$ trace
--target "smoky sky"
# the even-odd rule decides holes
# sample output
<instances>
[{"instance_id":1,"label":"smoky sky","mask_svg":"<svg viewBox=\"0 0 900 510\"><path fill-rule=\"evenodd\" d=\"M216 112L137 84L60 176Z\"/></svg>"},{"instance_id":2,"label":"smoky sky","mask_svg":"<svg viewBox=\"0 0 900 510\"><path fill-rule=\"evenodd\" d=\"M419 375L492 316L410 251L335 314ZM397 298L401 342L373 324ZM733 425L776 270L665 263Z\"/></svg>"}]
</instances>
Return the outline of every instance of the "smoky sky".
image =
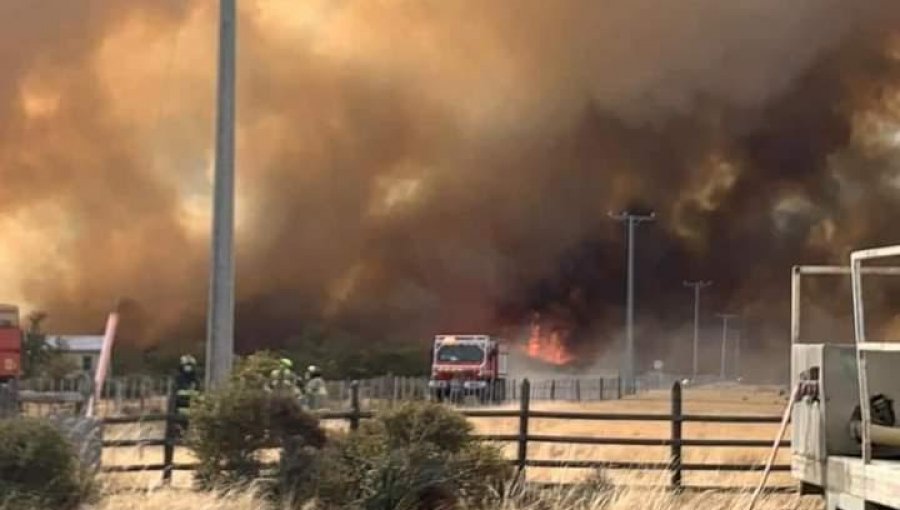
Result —
<instances>
[{"instance_id":1,"label":"smoky sky","mask_svg":"<svg viewBox=\"0 0 900 510\"><path fill-rule=\"evenodd\" d=\"M623 226L607 217L610 210L656 210L657 221L638 228L636 259L641 352L672 348L692 314L683 279L715 279L705 296L710 308L744 313L749 345L762 351L785 342L789 267L795 263L843 262L850 248L894 242L893 218L899 210L900 11L892 1L764 0L742 4L709 0L511 2L242 0L239 4L237 159L237 341L242 350L281 343L312 325L349 332L362 342L418 342L441 330L507 330L527 324L535 310L569 325L571 348L590 353L614 345L621 327L625 261ZM15 0L0 5L0 223L8 233L0 253L0 296L49 311L51 328L70 331L97 330L112 303L126 298L125 339L143 344L203 335L206 291L216 43L215 1ZM822 308L838 313L846 300L826 300ZM836 282L820 289L825 296L844 288Z\"/></svg>"}]
</instances>

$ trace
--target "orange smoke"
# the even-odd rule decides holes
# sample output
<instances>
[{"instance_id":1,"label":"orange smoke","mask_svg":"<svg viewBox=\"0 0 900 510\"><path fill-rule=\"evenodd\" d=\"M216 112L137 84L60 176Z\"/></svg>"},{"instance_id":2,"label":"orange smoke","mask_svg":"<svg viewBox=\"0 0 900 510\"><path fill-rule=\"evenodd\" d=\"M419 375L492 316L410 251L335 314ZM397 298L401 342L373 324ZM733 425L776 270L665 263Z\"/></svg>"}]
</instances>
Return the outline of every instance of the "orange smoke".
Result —
<instances>
[{"instance_id":1,"label":"orange smoke","mask_svg":"<svg viewBox=\"0 0 900 510\"><path fill-rule=\"evenodd\" d=\"M531 330L527 346L527 354L531 357L546 362L557 365L563 365L568 363L575 359L573 355L569 353L563 341L565 337L565 332L555 328L543 329L538 315L532 323Z\"/></svg>"}]
</instances>

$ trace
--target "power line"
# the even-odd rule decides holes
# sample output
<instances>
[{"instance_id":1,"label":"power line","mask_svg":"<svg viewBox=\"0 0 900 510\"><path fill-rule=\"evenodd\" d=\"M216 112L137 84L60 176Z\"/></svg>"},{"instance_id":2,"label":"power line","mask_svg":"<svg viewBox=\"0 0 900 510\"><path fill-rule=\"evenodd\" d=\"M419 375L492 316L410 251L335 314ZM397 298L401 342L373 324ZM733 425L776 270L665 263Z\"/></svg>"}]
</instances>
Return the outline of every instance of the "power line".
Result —
<instances>
[{"instance_id":1,"label":"power line","mask_svg":"<svg viewBox=\"0 0 900 510\"><path fill-rule=\"evenodd\" d=\"M652 212L648 215L639 215L626 212L616 214L609 212L610 218L626 223L627 249L627 275L626 298L626 331L625 342L621 364L622 379L629 388L633 387L635 371L633 328L634 314L634 242L635 226L640 223L654 221L656 212Z\"/></svg>"},{"instance_id":2,"label":"power line","mask_svg":"<svg viewBox=\"0 0 900 510\"><path fill-rule=\"evenodd\" d=\"M692 364L692 377L697 378L699 371L699 362L698 358L699 344L699 321L700 299L700 293L701 289L712 285L712 281L684 281L683 286L693 288L694 298L694 322L693 341Z\"/></svg>"}]
</instances>

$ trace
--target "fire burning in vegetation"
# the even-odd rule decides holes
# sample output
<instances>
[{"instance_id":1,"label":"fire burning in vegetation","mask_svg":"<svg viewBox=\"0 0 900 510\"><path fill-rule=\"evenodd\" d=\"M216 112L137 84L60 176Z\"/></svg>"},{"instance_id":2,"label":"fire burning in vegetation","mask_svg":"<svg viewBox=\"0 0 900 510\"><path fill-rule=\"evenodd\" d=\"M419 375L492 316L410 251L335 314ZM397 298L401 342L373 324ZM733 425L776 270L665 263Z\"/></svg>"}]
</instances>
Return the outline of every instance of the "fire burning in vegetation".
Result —
<instances>
[{"instance_id":1,"label":"fire burning in vegetation","mask_svg":"<svg viewBox=\"0 0 900 510\"><path fill-rule=\"evenodd\" d=\"M540 315L536 314L531 326L529 338L526 347L526 352L530 357L538 360L556 365L564 365L573 361L574 357L569 351L566 346L566 330L553 327L544 327L541 321Z\"/></svg>"}]
</instances>

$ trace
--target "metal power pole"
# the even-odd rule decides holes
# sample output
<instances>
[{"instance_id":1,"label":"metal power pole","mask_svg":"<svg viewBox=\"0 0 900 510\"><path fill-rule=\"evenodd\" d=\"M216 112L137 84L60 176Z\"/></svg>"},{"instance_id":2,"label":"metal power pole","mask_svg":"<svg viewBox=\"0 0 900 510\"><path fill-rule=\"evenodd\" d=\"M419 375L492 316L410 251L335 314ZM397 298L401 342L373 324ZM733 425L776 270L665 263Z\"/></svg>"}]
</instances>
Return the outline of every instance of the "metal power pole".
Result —
<instances>
[{"instance_id":1,"label":"metal power pole","mask_svg":"<svg viewBox=\"0 0 900 510\"><path fill-rule=\"evenodd\" d=\"M726 376L726 356L728 328L729 319L737 318L737 314L717 314L717 317L721 318L723 322L721 354L720 378L724 380Z\"/></svg>"},{"instance_id":2,"label":"metal power pole","mask_svg":"<svg viewBox=\"0 0 900 510\"><path fill-rule=\"evenodd\" d=\"M233 361L234 291L234 152L236 35L236 0L220 0L220 10L215 157L212 240L206 358L206 387L214 387L225 381L231 370Z\"/></svg>"},{"instance_id":3,"label":"metal power pole","mask_svg":"<svg viewBox=\"0 0 900 510\"><path fill-rule=\"evenodd\" d=\"M634 388L635 367L633 330L634 312L634 242L635 226L642 222L649 222L655 220L655 212L648 215L638 215L625 212L617 214L609 213L610 217L626 224L627 246L627 278L626 301L626 333L621 366L622 379L629 388Z\"/></svg>"},{"instance_id":4,"label":"metal power pole","mask_svg":"<svg viewBox=\"0 0 900 510\"><path fill-rule=\"evenodd\" d=\"M712 285L712 281L694 281L692 282L686 281L682 284L687 287L692 287L694 292L694 322L693 341L692 364L692 377L697 378L699 371L699 363L698 358L699 344L700 292L702 288Z\"/></svg>"}]
</instances>

